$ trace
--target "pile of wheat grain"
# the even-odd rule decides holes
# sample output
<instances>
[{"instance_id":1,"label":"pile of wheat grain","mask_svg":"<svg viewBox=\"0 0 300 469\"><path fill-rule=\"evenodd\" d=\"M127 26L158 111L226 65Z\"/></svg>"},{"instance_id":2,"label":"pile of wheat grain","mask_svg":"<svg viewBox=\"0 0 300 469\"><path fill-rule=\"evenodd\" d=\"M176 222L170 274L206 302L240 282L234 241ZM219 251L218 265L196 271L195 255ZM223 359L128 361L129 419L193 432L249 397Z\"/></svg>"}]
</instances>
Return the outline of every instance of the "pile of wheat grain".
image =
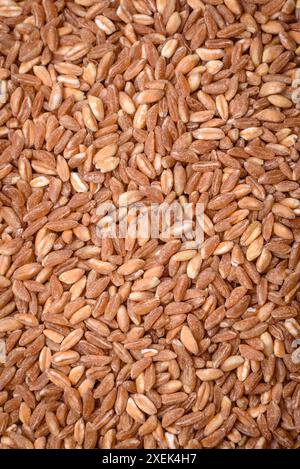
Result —
<instances>
[{"instance_id":1,"label":"pile of wheat grain","mask_svg":"<svg viewBox=\"0 0 300 469\"><path fill-rule=\"evenodd\" d=\"M300 80L300 0L0 0L0 347L0 448L296 448L300 446L300 292L300 161L299 157L300 95L296 90ZM205 241L199 250L185 239L100 238L96 227L104 215L97 210L105 203L129 206L138 200L146 204L170 202L203 204Z\"/></svg>"}]
</instances>

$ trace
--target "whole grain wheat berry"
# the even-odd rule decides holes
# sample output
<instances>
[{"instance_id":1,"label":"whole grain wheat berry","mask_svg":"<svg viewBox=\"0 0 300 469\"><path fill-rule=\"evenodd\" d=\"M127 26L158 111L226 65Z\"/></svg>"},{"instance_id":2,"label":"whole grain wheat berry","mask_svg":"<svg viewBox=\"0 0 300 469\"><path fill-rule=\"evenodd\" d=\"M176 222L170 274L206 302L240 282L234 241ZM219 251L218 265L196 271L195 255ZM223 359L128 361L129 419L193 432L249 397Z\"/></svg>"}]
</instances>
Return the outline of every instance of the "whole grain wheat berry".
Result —
<instances>
[{"instance_id":1,"label":"whole grain wheat berry","mask_svg":"<svg viewBox=\"0 0 300 469\"><path fill-rule=\"evenodd\" d=\"M293 449L300 447L300 145L299 138L300 0L24 0L0 0L0 448L87 448L200 448ZM166 202L192 208L191 226L195 224L194 208L202 203L204 239L199 247L173 218L177 236L161 231L157 237L100 237L98 228L111 222L105 203L123 209L142 202L147 217L152 205ZM130 222L136 218L126 212Z\"/></svg>"}]
</instances>

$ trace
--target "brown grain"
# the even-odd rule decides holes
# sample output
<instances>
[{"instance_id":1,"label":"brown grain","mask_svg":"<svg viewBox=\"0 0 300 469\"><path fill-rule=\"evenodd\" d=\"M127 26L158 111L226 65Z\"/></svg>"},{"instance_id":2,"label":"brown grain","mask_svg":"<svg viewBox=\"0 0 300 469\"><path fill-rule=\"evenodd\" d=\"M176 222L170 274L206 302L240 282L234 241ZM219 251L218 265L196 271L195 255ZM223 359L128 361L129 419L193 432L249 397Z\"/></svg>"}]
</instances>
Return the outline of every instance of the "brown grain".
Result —
<instances>
[{"instance_id":1,"label":"brown grain","mask_svg":"<svg viewBox=\"0 0 300 469\"><path fill-rule=\"evenodd\" d=\"M300 168L299 149L300 108L293 96L300 61L299 2L277 0L248 2L241 0L117 0L62 2L0 0L0 449L145 448L171 449L230 448L260 449L299 448L300 340ZM158 239L100 238L96 227L110 220L104 204L125 208L141 201L145 206L165 202L204 204L204 241L199 248L177 224L177 240L162 231Z\"/></svg>"}]
</instances>

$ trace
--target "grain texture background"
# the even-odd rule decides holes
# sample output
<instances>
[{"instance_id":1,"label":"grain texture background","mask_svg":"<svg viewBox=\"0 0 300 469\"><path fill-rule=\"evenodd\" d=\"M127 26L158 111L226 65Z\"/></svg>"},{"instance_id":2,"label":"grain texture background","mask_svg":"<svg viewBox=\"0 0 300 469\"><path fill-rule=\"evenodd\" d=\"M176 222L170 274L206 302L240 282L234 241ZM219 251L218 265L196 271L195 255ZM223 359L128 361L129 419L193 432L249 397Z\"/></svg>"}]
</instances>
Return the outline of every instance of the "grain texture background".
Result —
<instances>
[{"instance_id":1,"label":"grain texture background","mask_svg":"<svg viewBox=\"0 0 300 469\"><path fill-rule=\"evenodd\" d=\"M298 448L300 427L300 250L300 170L299 147L300 109L297 96L300 56L300 0L24 0L0 0L0 329L1 351L5 343L6 359L0 359L0 448L247 448ZM98 210L108 201L116 207L131 205L139 200L145 204L178 202L204 205L204 242L199 250L184 236L178 239L99 238L96 224L106 221Z\"/></svg>"}]
</instances>

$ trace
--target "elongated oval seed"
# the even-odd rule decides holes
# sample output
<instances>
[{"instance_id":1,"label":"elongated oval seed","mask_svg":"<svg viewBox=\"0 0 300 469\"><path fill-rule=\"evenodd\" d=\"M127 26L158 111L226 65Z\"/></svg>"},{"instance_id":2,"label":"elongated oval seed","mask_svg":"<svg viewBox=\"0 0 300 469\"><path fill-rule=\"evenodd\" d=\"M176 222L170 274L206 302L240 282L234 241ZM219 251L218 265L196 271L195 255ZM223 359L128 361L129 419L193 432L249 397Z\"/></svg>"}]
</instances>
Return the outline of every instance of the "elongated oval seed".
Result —
<instances>
[{"instance_id":1,"label":"elongated oval seed","mask_svg":"<svg viewBox=\"0 0 300 469\"><path fill-rule=\"evenodd\" d=\"M155 406L151 400L146 396L141 394L135 394L133 398L137 406L144 412L149 415L153 415L157 413L157 410Z\"/></svg>"},{"instance_id":2,"label":"elongated oval seed","mask_svg":"<svg viewBox=\"0 0 300 469\"><path fill-rule=\"evenodd\" d=\"M75 330L69 333L64 339L61 343L60 347L60 351L66 351L70 349L79 342L82 337L84 333L83 329L75 329Z\"/></svg>"},{"instance_id":3,"label":"elongated oval seed","mask_svg":"<svg viewBox=\"0 0 300 469\"><path fill-rule=\"evenodd\" d=\"M291 0L212 0L100 1L90 0L21 2L2 0L1 9L0 117L0 446L9 449L126 449L153 448L182 449L217 448L244 449L297 448L299 423L299 365L300 209L299 110L300 2Z\"/></svg>"},{"instance_id":4,"label":"elongated oval seed","mask_svg":"<svg viewBox=\"0 0 300 469\"><path fill-rule=\"evenodd\" d=\"M222 363L221 368L224 372L230 371L237 368L243 364L244 362L244 358L238 355L229 357Z\"/></svg>"},{"instance_id":5,"label":"elongated oval seed","mask_svg":"<svg viewBox=\"0 0 300 469\"><path fill-rule=\"evenodd\" d=\"M16 330L21 328L22 327L22 323L19 321L15 319L11 318L2 318L4 319L0 319L0 332L7 332Z\"/></svg>"},{"instance_id":6,"label":"elongated oval seed","mask_svg":"<svg viewBox=\"0 0 300 469\"><path fill-rule=\"evenodd\" d=\"M197 370L196 373L200 380L203 381L210 381L215 380L223 376L223 371L218 369L208 368L210 369L205 369Z\"/></svg>"},{"instance_id":7,"label":"elongated oval seed","mask_svg":"<svg viewBox=\"0 0 300 469\"><path fill-rule=\"evenodd\" d=\"M198 344L197 343L192 333L192 332L187 326L183 326L181 330L181 333L180 337L182 342L188 350L190 352L196 355L198 354L199 350Z\"/></svg>"}]
</instances>

